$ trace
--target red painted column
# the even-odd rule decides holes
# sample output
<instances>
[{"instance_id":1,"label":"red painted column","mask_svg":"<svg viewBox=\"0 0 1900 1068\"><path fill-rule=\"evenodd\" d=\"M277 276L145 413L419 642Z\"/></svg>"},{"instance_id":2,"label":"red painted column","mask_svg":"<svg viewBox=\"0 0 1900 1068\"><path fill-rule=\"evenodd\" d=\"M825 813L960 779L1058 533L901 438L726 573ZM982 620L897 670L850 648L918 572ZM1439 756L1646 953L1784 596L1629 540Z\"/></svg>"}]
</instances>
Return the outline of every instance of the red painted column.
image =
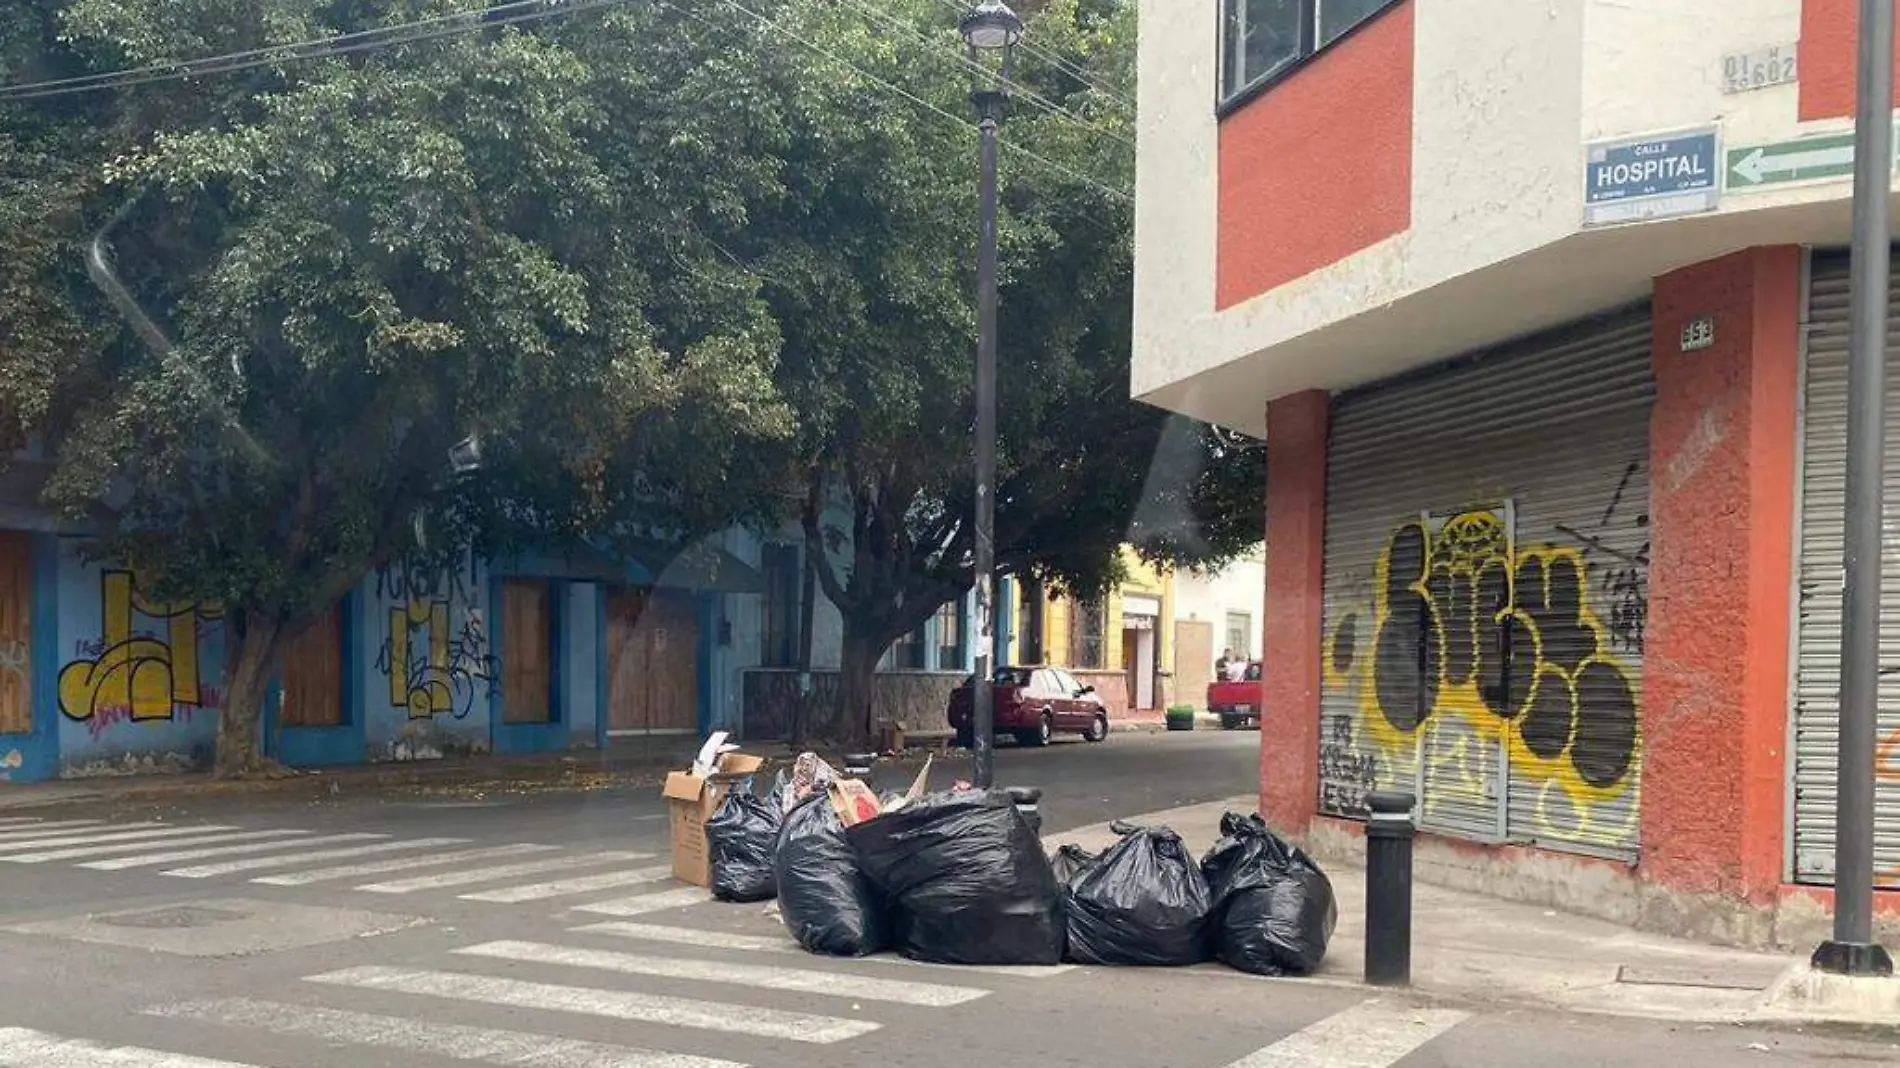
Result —
<instances>
[{"instance_id":1,"label":"red painted column","mask_svg":"<svg viewBox=\"0 0 1900 1068\"><path fill-rule=\"evenodd\" d=\"M1657 391L1651 426L1652 556L1643 672L1642 879L1673 892L1772 902L1782 874L1799 344L1801 252L1790 246L1752 249L1681 269L1654 281L1653 360ZM1702 315L1714 316L1714 344L1700 351L1681 352L1682 326Z\"/></svg>"},{"instance_id":2,"label":"red painted column","mask_svg":"<svg viewBox=\"0 0 1900 1068\"><path fill-rule=\"evenodd\" d=\"M1308 829L1317 808L1320 728L1323 558L1326 506L1326 464L1330 397L1324 391L1308 391L1271 401L1267 409L1268 441L1266 504L1266 598L1264 610L1260 801L1262 814L1276 829L1298 835Z\"/></svg>"}]
</instances>

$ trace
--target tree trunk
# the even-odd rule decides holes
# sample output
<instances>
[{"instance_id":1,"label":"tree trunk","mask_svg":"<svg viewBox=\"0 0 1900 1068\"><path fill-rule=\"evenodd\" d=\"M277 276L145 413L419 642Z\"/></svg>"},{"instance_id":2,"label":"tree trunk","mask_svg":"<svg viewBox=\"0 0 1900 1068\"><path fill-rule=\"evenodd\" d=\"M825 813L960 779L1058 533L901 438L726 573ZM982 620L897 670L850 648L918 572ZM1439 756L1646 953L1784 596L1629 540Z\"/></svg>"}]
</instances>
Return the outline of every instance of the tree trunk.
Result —
<instances>
[{"instance_id":1,"label":"tree trunk","mask_svg":"<svg viewBox=\"0 0 1900 1068\"><path fill-rule=\"evenodd\" d=\"M870 628L854 624L847 618L843 633L835 725L842 741L854 744L875 738L875 678L878 661L889 644Z\"/></svg>"},{"instance_id":2,"label":"tree trunk","mask_svg":"<svg viewBox=\"0 0 1900 1068\"><path fill-rule=\"evenodd\" d=\"M240 778L280 774L284 768L263 756L260 728L265 696L270 684L284 628L281 618L260 618L257 614L233 612L230 617L235 647L227 655L225 697L218 721L214 775L219 778Z\"/></svg>"}]
</instances>

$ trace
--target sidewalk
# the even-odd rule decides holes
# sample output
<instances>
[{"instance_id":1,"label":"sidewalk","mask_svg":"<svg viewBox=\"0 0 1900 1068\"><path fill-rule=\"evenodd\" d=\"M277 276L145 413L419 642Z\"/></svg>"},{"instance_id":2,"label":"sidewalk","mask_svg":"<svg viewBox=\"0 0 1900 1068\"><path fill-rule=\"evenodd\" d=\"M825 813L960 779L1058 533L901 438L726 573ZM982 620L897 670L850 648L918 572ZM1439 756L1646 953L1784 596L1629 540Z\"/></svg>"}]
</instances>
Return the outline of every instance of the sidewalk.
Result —
<instances>
[{"instance_id":1,"label":"sidewalk","mask_svg":"<svg viewBox=\"0 0 1900 1068\"><path fill-rule=\"evenodd\" d=\"M617 741L604 750L510 755L487 754L426 761L356 765L309 770L271 779L217 780L204 771L6 785L0 792L0 812L84 803L161 802L220 796L253 795L329 797L382 791L394 788L452 790L458 794L560 790L593 790L658 784L666 771L689 762L698 742L690 738L663 737Z\"/></svg>"},{"instance_id":2,"label":"sidewalk","mask_svg":"<svg viewBox=\"0 0 1900 1068\"><path fill-rule=\"evenodd\" d=\"M1611 923L1416 883L1413 920L1413 980L1416 993L1463 1002L1513 1004L1565 1011L1644 1017L1705 1024L1806 1022L1838 1015L1770 1006L1770 992L1784 976L1805 972L1805 963L1791 956L1745 952L1636 932ZM1315 977L1285 980L1359 987L1363 978L1364 868L1333 864L1326 867L1337 897L1340 918L1323 967ZM1216 841L1222 812L1255 810L1256 797L1244 797L1128 818L1135 824L1172 826L1198 857ZM1117 839L1105 823L1047 837L1050 850L1070 842L1095 852Z\"/></svg>"}]
</instances>

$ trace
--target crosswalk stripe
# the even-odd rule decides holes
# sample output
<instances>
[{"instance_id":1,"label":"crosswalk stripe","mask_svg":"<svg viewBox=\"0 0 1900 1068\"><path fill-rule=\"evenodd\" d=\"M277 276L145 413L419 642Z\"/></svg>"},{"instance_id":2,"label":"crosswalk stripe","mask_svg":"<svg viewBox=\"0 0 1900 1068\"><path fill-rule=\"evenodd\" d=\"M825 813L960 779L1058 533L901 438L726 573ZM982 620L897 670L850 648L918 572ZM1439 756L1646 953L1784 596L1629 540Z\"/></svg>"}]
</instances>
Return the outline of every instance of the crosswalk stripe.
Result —
<instances>
[{"instance_id":1,"label":"crosswalk stripe","mask_svg":"<svg viewBox=\"0 0 1900 1068\"><path fill-rule=\"evenodd\" d=\"M287 867L313 860L343 859L396 851L466 843L467 839L451 837L432 837L378 842L372 844L276 856L254 857L189 867L164 870L164 875L188 878L204 878L275 867ZM341 841L346 839L384 838L384 835L328 835L328 841ZM318 842L325 839L311 839L302 844Z\"/></svg>"},{"instance_id":2,"label":"crosswalk stripe","mask_svg":"<svg viewBox=\"0 0 1900 1068\"><path fill-rule=\"evenodd\" d=\"M271 838L266 842L250 842L241 846L206 846L189 849L170 849L181 842L165 842L166 849L157 853L136 853L130 857L111 857L102 861L91 861L75 867L90 868L96 872L117 872L126 868L147 868L156 865L174 865L180 861L197 861L206 857L231 857L240 853L269 853L275 849L302 849L338 842L362 842L367 838L382 838L382 834L318 834L313 838L301 829L292 837L269 830L256 830L247 834L223 834L216 842L233 842L239 838Z\"/></svg>"},{"instance_id":3,"label":"crosswalk stripe","mask_svg":"<svg viewBox=\"0 0 1900 1068\"><path fill-rule=\"evenodd\" d=\"M21 838L44 836L61 833L69 833L74 829L82 827L92 827L104 830L104 820L92 819L76 819L50 822L31 821L29 826L0 828L0 841L9 841ZM142 823L122 826L157 826L157 824Z\"/></svg>"},{"instance_id":4,"label":"crosswalk stripe","mask_svg":"<svg viewBox=\"0 0 1900 1068\"><path fill-rule=\"evenodd\" d=\"M9 829L15 829L27 825L38 825L43 823L42 819L31 817L7 817L0 819L0 830ZM78 821L80 822L95 823L99 821Z\"/></svg>"},{"instance_id":5,"label":"crosswalk stripe","mask_svg":"<svg viewBox=\"0 0 1900 1068\"><path fill-rule=\"evenodd\" d=\"M0 1066L7 1068L256 1068L236 1062L205 1058L131 1046L114 1046L83 1040L66 1038L30 1029L7 1027L0 1029Z\"/></svg>"},{"instance_id":6,"label":"crosswalk stripe","mask_svg":"<svg viewBox=\"0 0 1900 1068\"><path fill-rule=\"evenodd\" d=\"M613 899L574 906L575 911L620 917L636 916L648 913L695 905L711 900L710 895L703 889L688 887L669 891Z\"/></svg>"},{"instance_id":7,"label":"crosswalk stripe","mask_svg":"<svg viewBox=\"0 0 1900 1068\"><path fill-rule=\"evenodd\" d=\"M286 1036L314 1038L448 1059L484 1062L516 1068L747 1068L736 1062L555 1036L365 1013L307 1005L291 1005L239 997L174 1005L144 1010L148 1015L253 1029Z\"/></svg>"},{"instance_id":8,"label":"crosswalk stripe","mask_svg":"<svg viewBox=\"0 0 1900 1068\"><path fill-rule=\"evenodd\" d=\"M103 845L80 846L0 857L0 861L15 863L40 863L69 860L159 847L169 850L179 847L257 839L273 839L268 845L260 848L276 848L286 844L282 839L306 834L300 831L270 830L264 831L208 834L199 836L168 839L161 842L146 841ZM93 862L81 866L94 867L101 863L106 865L101 871L133 865L110 862Z\"/></svg>"},{"instance_id":9,"label":"crosswalk stripe","mask_svg":"<svg viewBox=\"0 0 1900 1068\"><path fill-rule=\"evenodd\" d=\"M660 881L672 877L671 864L610 872L533 884L527 884L459 895L463 900L500 903L516 903L591 892Z\"/></svg>"},{"instance_id":10,"label":"crosswalk stripe","mask_svg":"<svg viewBox=\"0 0 1900 1068\"><path fill-rule=\"evenodd\" d=\"M875 1022L805 1014L763 1008L623 991L526 981L493 976L376 966L361 966L308 977L308 981L332 985L450 999L517 1008L561 1012L818 1044L830 1044L871 1033L881 1026Z\"/></svg>"},{"instance_id":11,"label":"crosswalk stripe","mask_svg":"<svg viewBox=\"0 0 1900 1068\"><path fill-rule=\"evenodd\" d=\"M609 921L569 928L569 933L590 933L687 946L754 952L786 953L803 955L807 952L789 936L762 936L633 922ZM873 963L936 968L1020 978L1045 978L1074 970L1074 964L1043 965L946 965L917 961L894 955L878 955L871 957L850 959Z\"/></svg>"},{"instance_id":12,"label":"crosswalk stripe","mask_svg":"<svg viewBox=\"0 0 1900 1068\"><path fill-rule=\"evenodd\" d=\"M182 836L214 831L232 830L222 825L187 827L167 826L153 823L123 825L110 831L92 830L77 834L61 832L51 835L38 834L30 836L6 837L0 844L0 851L11 852L61 846L70 846Z\"/></svg>"},{"instance_id":13,"label":"crosswalk stripe","mask_svg":"<svg viewBox=\"0 0 1900 1068\"><path fill-rule=\"evenodd\" d=\"M663 978L717 983L937 1008L955 1006L987 996L991 991L977 988L876 978L842 972L650 956L520 941L503 940L455 949L456 954L523 963L544 964Z\"/></svg>"},{"instance_id":14,"label":"crosswalk stripe","mask_svg":"<svg viewBox=\"0 0 1900 1068\"><path fill-rule=\"evenodd\" d=\"M118 857L84 863L76 866L83 868L108 871L196 860L212 857L279 851L292 847L302 849L317 845L380 839L386 836L372 833L353 833L303 837L304 832L298 832L298 836L288 840L281 838L238 845L219 845L181 849L168 848L160 852ZM242 836L228 835L219 840L227 842ZM168 847L179 843L163 843Z\"/></svg>"},{"instance_id":15,"label":"crosswalk stripe","mask_svg":"<svg viewBox=\"0 0 1900 1068\"><path fill-rule=\"evenodd\" d=\"M569 855L484 868L465 869L457 871L361 885L354 889L375 893L398 894L454 887L552 871L605 864L652 859L652 854L633 852L603 852L586 855Z\"/></svg>"},{"instance_id":16,"label":"crosswalk stripe","mask_svg":"<svg viewBox=\"0 0 1900 1068\"><path fill-rule=\"evenodd\" d=\"M1364 1002L1323 1019L1227 1066L1231 1068L1387 1068L1464 1021L1469 1014L1455 1010L1417 1009L1375 1000Z\"/></svg>"},{"instance_id":17,"label":"crosswalk stripe","mask_svg":"<svg viewBox=\"0 0 1900 1068\"><path fill-rule=\"evenodd\" d=\"M555 850L557 846L534 844L512 844L494 847L487 847L326 867L252 878L253 883L284 886L295 886L468 861L494 859Z\"/></svg>"}]
</instances>

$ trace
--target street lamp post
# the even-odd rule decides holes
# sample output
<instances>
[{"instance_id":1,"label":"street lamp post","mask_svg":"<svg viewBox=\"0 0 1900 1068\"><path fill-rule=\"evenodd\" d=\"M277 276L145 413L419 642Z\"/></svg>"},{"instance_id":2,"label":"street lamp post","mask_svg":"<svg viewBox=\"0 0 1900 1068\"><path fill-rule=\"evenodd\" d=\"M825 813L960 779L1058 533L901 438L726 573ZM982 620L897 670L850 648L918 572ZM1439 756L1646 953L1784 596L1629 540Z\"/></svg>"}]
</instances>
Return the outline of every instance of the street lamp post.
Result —
<instances>
[{"instance_id":1,"label":"street lamp post","mask_svg":"<svg viewBox=\"0 0 1900 1068\"><path fill-rule=\"evenodd\" d=\"M997 139L1013 71L1013 50L1024 29L1021 20L1000 0L985 0L963 16L959 26L977 75L971 96L979 121L981 147L980 226L978 257L978 356L975 387L976 437L974 576L976 598L975 677L973 687L974 782L978 788L989 789L994 783L994 713L991 681L994 638L994 525L997 429L996 425L998 224Z\"/></svg>"},{"instance_id":2,"label":"street lamp post","mask_svg":"<svg viewBox=\"0 0 1900 1068\"><path fill-rule=\"evenodd\" d=\"M1842 669L1840 693L1833 937L1816 949L1811 961L1817 969L1847 975L1889 975L1893 967L1889 954L1872 937L1875 777L1883 529L1884 371L1889 283L1894 13L1891 0L1860 0L1853 226L1850 271L1850 341L1847 438Z\"/></svg>"}]
</instances>

